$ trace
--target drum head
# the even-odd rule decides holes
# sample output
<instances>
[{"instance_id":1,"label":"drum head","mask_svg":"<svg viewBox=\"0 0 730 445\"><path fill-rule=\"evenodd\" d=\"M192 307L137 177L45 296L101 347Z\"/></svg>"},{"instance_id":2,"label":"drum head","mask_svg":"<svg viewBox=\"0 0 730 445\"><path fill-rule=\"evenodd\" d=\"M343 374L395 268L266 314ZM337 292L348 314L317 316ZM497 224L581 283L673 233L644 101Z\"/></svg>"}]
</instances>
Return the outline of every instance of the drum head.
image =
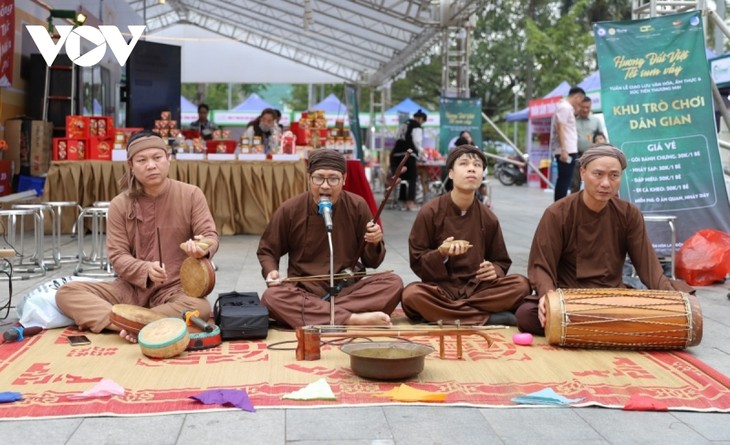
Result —
<instances>
[{"instance_id":1,"label":"drum head","mask_svg":"<svg viewBox=\"0 0 730 445\"><path fill-rule=\"evenodd\" d=\"M207 259L197 259L189 257L181 264L180 274L180 278L183 290L186 294L192 297L199 298L205 297L211 293L215 285L215 272L211 262Z\"/></svg>"},{"instance_id":2,"label":"drum head","mask_svg":"<svg viewBox=\"0 0 730 445\"><path fill-rule=\"evenodd\" d=\"M186 324L182 319L174 318L163 318L147 325L141 330L138 336L138 340L142 353L148 357L157 358L169 358L177 356L185 350L189 343L189 336Z\"/></svg>"}]
</instances>

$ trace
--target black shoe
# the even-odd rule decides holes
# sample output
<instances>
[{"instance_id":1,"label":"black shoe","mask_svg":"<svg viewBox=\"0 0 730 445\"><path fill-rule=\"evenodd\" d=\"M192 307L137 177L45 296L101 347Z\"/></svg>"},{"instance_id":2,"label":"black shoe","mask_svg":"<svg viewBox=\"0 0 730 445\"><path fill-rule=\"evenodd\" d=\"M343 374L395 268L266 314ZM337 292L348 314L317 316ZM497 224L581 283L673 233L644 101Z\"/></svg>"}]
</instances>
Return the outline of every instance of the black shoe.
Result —
<instances>
[{"instance_id":1,"label":"black shoe","mask_svg":"<svg viewBox=\"0 0 730 445\"><path fill-rule=\"evenodd\" d=\"M496 325L517 326L516 317L514 313L508 311L504 311L491 314L490 315L485 325L489 326L492 325Z\"/></svg>"}]
</instances>

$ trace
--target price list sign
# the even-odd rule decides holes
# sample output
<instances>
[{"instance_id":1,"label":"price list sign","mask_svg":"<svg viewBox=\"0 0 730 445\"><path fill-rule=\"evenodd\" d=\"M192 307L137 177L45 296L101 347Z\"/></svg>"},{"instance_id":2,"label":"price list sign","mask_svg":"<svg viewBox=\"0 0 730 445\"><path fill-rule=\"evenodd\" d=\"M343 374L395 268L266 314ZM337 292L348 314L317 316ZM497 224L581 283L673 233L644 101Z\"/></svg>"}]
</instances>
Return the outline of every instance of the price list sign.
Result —
<instances>
[{"instance_id":1,"label":"price list sign","mask_svg":"<svg viewBox=\"0 0 730 445\"><path fill-rule=\"evenodd\" d=\"M629 159L629 166L623 176L628 186L627 198L632 202L646 209L657 209L664 211L685 210L695 208L711 207L717 204L717 191L711 181L708 188L689 180L693 176L684 172L707 172L711 170L710 155L707 138L701 135L689 136L649 141L633 141L622 144L624 150L632 154Z\"/></svg>"}]
</instances>

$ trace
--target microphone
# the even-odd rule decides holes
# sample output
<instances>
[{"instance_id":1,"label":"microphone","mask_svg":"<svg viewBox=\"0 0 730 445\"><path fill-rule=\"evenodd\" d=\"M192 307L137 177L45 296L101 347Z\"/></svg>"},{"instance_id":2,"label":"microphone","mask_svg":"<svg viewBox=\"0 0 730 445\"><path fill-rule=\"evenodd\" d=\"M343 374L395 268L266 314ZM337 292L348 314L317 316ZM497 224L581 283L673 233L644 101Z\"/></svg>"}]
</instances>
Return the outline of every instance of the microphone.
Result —
<instances>
[{"instance_id":1,"label":"microphone","mask_svg":"<svg viewBox=\"0 0 730 445\"><path fill-rule=\"evenodd\" d=\"M3 341L6 343L23 341L25 337L29 337L37 334L41 332L43 328L34 326L25 328L19 325L17 326L11 326L6 330L2 333Z\"/></svg>"},{"instance_id":2,"label":"microphone","mask_svg":"<svg viewBox=\"0 0 730 445\"><path fill-rule=\"evenodd\" d=\"M328 232L332 232L333 227L332 218L332 204L328 197L320 197L318 208L318 213L324 217L325 227Z\"/></svg>"}]
</instances>

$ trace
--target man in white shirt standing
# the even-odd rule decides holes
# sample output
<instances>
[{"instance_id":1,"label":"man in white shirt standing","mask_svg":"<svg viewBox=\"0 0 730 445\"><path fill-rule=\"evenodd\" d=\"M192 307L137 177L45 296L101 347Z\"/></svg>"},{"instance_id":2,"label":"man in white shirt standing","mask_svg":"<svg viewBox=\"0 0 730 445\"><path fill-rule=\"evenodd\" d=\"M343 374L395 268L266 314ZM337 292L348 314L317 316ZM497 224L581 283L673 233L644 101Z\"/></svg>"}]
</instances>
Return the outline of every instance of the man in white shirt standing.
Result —
<instances>
[{"instance_id":1,"label":"man in white shirt standing","mask_svg":"<svg viewBox=\"0 0 730 445\"><path fill-rule=\"evenodd\" d=\"M599 133L605 135L606 133L601 120L591 113L592 105L592 99L586 96L577 109L576 118L577 141L578 155L579 160L584 152L594 145L594 136ZM581 186L581 180L579 172L579 166L580 162L576 162L570 189L572 194L579 191Z\"/></svg>"},{"instance_id":2,"label":"man in white shirt standing","mask_svg":"<svg viewBox=\"0 0 730 445\"><path fill-rule=\"evenodd\" d=\"M558 168L557 180L555 185L554 200L557 201L567 195L571 182L578 153L577 145L578 141L576 126L575 112L586 96L584 90L579 87L572 87L569 92L567 97L558 103L552 120L551 135L551 146Z\"/></svg>"}]
</instances>

